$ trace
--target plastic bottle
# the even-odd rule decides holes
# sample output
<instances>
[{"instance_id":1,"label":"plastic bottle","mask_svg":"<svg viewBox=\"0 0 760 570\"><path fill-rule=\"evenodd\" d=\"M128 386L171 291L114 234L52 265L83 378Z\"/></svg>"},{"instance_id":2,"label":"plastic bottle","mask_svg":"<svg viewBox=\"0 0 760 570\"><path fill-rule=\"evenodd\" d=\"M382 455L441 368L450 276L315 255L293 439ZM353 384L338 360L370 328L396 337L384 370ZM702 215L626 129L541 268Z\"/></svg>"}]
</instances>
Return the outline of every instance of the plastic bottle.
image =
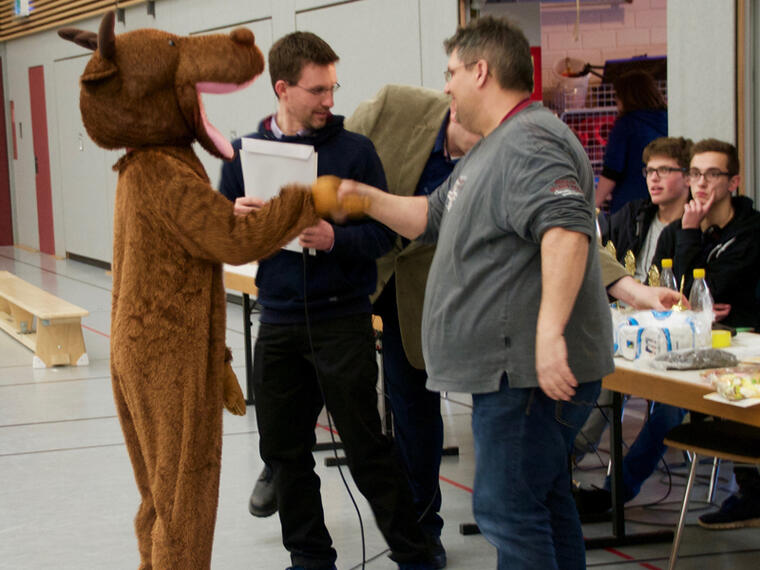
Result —
<instances>
[{"instance_id":1,"label":"plastic bottle","mask_svg":"<svg viewBox=\"0 0 760 570\"><path fill-rule=\"evenodd\" d=\"M696 323L695 340L696 348L710 348L712 344L711 335L712 323L714 319L713 306L713 300L706 282L704 269L693 269L693 275L694 279L691 288L689 299L691 309L695 314Z\"/></svg>"},{"instance_id":2,"label":"plastic bottle","mask_svg":"<svg viewBox=\"0 0 760 570\"><path fill-rule=\"evenodd\" d=\"M672 269L673 260L669 258L664 258L661 262L662 270L660 274L660 286L678 291L678 285Z\"/></svg>"}]
</instances>

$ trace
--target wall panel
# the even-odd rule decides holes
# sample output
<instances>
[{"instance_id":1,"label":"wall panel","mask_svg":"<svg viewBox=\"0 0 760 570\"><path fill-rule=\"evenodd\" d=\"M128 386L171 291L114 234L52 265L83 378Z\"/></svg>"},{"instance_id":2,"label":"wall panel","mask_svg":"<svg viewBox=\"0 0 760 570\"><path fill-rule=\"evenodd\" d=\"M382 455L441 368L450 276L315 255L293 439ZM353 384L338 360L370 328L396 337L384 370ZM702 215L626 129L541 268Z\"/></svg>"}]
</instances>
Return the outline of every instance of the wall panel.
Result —
<instances>
[{"instance_id":1,"label":"wall panel","mask_svg":"<svg viewBox=\"0 0 760 570\"><path fill-rule=\"evenodd\" d=\"M349 115L360 101L372 96L384 84L394 82L443 88L441 73L446 62L441 43L456 30L458 0L356 0L343 2L332 0L228 0L219 3L206 0L162 0L155 3L155 17L148 14L143 4L125 8L125 23L116 23L116 34L145 27L162 29L176 34L225 33L243 24L253 30L259 46L266 53L274 40L296 29L313 31L328 40L342 58L338 70L342 88L337 94L335 112ZM27 70L32 65L44 65L46 88L51 95L47 100L56 253L62 255L69 251L104 261L111 261L112 217L116 176L110 168L124 151L102 151L91 142L82 128L78 107L78 79L89 53L71 42L62 41L53 30L10 41L2 46L6 55L6 109L10 100L14 100L19 154L18 160L10 160L15 243L37 248L36 211ZM254 85L241 92L222 96L204 95L204 104L210 120L227 137L241 136L255 129L260 119L275 110L276 102L266 70ZM214 186L218 184L220 162L198 146L197 151ZM100 17L75 23L76 27L97 32ZM84 134L80 152L79 132Z\"/></svg>"}]
</instances>

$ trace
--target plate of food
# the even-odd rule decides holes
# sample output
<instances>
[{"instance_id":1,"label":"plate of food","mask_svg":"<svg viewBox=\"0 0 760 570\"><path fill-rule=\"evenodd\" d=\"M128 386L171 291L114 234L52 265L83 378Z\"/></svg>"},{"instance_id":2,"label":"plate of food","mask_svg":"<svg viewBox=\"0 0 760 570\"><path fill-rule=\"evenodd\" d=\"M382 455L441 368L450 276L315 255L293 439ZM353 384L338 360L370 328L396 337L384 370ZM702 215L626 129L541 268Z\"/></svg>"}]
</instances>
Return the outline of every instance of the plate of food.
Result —
<instances>
[{"instance_id":1,"label":"plate of food","mask_svg":"<svg viewBox=\"0 0 760 570\"><path fill-rule=\"evenodd\" d=\"M728 403L742 407L749 407L760 403L760 364L743 364L742 365L726 368L720 368L703 372L702 377L709 382L716 391L704 396L705 399Z\"/></svg>"}]
</instances>

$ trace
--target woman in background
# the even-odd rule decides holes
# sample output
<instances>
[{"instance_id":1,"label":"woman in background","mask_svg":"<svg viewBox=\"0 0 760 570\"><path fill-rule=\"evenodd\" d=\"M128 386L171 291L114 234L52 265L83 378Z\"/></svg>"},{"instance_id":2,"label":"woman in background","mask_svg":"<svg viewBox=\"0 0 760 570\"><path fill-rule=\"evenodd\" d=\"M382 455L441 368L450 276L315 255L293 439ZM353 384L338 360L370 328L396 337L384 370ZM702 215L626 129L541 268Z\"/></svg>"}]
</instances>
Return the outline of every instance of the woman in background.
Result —
<instances>
[{"instance_id":1,"label":"woman in background","mask_svg":"<svg viewBox=\"0 0 760 570\"><path fill-rule=\"evenodd\" d=\"M642 151L653 140L667 135L667 117L666 102L652 76L642 71L632 71L619 76L613 83L619 115L610 133L604 156L603 166L596 192L596 205L601 208L609 198L610 202L609 213L614 213L631 200L648 197L646 182L642 174Z\"/></svg>"}]
</instances>

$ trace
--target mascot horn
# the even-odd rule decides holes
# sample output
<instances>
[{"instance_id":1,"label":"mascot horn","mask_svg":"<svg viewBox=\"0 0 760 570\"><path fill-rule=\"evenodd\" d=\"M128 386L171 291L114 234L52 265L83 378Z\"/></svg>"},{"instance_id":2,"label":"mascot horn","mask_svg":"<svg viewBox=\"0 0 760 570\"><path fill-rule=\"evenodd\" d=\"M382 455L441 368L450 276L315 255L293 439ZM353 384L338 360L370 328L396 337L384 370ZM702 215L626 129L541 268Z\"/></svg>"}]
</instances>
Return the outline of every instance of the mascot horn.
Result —
<instances>
[{"instance_id":1,"label":"mascot horn","mask_svg":"<svg viewBox=\"0 0 760 570\"><path fill-rule=\"evenodd\" d=\"M209 569L218 497L221 455L223 405L238 415L245 413L245 400L230 365L231 355L225 344L226 303L221 263L240 264L267 257L318 220L310 193L299 187L287 187L261 209L244 216L234 216L233 205L214 190L191 145L196 139L212 155L231 160L234 151L228 141L208 122L201 101L201 92L228 93L247 86L263 71L264 61L250 30L240 28L227 35L183 37L156 30L138 30L114 36L114 13L105 14L98 34L74 29L60 30L60 36L94 51L81 78L80 110L89 136L101 147L127 151L113 168L119 173L115 204L111 332L111 373L115 401L141 500L135 523L142 568Z\"/></svg>"}]
</instances>

